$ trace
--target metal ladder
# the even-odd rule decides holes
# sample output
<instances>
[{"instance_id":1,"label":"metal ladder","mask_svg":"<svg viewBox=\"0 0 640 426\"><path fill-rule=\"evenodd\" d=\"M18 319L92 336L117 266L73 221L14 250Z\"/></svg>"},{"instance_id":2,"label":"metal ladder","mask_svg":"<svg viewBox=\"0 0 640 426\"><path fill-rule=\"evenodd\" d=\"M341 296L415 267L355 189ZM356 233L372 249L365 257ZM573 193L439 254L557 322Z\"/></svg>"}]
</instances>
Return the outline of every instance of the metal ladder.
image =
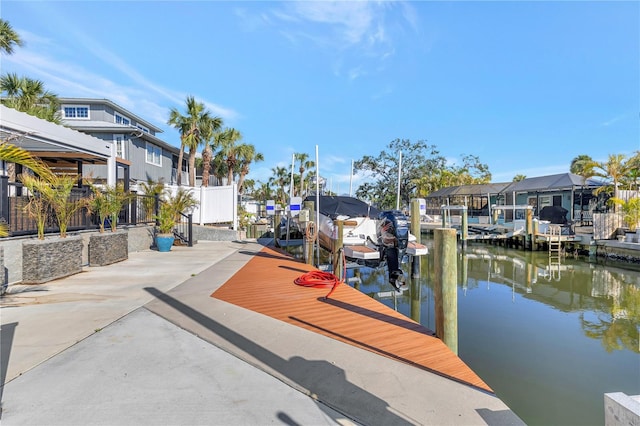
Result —
<instances>
[{"instance_id":1,"label":"metal ladder","mask_svg":"<svg viewBox=\"0 0 640 426\"><path fill-rule=\"evenodd\" d=\"M558 225L550 225L548 229L548 247L550 280L551 278L557 281L560 279L560 271L562 251L561 236L561 227Z\"/></svg>"}]
</instances>

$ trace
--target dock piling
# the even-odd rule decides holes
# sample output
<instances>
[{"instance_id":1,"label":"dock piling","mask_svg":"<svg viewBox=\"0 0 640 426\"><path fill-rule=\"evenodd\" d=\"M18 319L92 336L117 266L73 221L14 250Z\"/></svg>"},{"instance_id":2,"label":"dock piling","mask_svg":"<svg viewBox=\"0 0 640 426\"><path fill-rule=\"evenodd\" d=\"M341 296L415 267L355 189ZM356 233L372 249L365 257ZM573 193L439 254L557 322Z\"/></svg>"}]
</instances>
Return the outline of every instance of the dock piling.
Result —
<instances>
[{"instance_id":1,"label":"dock piling","mask_svg":"<svg viewBox=\"0 0 640 426\"><path fill-rule=\"evenodd\" d=\"M457 310L457 250L456 230L452 228L442 228L434 230L434 258L436 261L434 266L435 274L434 288L435 296L435 308L436 336L442 340L456 355L458 351Z\"/></svg>"}]
</instances>

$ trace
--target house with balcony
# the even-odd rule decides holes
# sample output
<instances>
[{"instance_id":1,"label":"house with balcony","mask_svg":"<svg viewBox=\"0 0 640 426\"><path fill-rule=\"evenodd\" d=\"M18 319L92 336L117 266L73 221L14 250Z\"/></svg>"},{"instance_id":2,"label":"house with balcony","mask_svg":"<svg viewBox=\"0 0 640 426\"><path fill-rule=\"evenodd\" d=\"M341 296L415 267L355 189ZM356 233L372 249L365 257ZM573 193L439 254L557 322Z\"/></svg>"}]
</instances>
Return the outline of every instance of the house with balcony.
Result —
<instances>
[{"instance_id":1,"label":"house with balcony","mask_svg":"<svg viewBox=\"0 0 640 426\"><path fill-rule=\"evenodd\" d=\"M65 126L90 135L101 140L111 142L117 162L117 180L125 182L125 187L150 180L163 181L167 184L176 184L177 178L179 148L169 144L156 135L163 131L158 127L122 107L107 99L75 98L59 98L61 107L60 115ZM83 166L83 176L91 175L98 182L103 182L107 175L104 166L88 164Z\"/></svg>"}]
</instances>

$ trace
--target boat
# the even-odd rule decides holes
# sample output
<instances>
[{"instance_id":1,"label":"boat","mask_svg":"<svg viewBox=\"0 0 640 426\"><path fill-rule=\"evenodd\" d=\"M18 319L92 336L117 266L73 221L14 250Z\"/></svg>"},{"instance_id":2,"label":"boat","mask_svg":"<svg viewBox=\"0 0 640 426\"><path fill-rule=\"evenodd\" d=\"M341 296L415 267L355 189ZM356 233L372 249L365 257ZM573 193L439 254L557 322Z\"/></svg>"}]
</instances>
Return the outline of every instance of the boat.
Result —
<instances>
[{"instance_id":1,"label":"boat","mask_svg":"<svg viewBox=\"0 0 640 426\"><path fill-rule=\"evenodd\" d=\"M416 237L409 232L408 219L402 212L395 210L382 211L357 198L346 196L320 196L318 210L319 219L318 230L318 241L321 247L331 252L334 252L334 245L338 239L339 226L342 222L342 244L344 255L347 261L375 268L387 265L389 272L389 281L396 289L404 283L404 277L399 265L407 256L420 256L428 254L428 250L426 246L416 243ZM304 200L316 202L315 196L311 196Z\"/></svg>"}]
</instances>

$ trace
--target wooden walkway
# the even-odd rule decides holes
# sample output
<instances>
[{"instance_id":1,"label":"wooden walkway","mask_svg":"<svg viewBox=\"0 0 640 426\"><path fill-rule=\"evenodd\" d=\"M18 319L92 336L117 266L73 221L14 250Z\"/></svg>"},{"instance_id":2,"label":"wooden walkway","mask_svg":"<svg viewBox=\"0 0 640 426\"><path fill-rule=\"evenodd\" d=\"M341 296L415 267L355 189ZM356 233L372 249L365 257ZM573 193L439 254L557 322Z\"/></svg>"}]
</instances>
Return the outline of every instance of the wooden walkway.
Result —
<instances>
[{"instance_id":1,"label":"wooden walkway","mask_svg":"<svg viewBox=\"0 0 640 426\"><path fill-rule=\"evenodd\" d=\"M313 266L305 264L273 248L265 247L221 287L213 293L213 297L233 304L344 342L372 352L398 360L489 392L493 392L474 372L439 339L433 336L432 331L346 284L339 284L330 299L324 299L330 289L298 286L293 281L306 272L316 270Z\"/></svg>"}]
</instances>

